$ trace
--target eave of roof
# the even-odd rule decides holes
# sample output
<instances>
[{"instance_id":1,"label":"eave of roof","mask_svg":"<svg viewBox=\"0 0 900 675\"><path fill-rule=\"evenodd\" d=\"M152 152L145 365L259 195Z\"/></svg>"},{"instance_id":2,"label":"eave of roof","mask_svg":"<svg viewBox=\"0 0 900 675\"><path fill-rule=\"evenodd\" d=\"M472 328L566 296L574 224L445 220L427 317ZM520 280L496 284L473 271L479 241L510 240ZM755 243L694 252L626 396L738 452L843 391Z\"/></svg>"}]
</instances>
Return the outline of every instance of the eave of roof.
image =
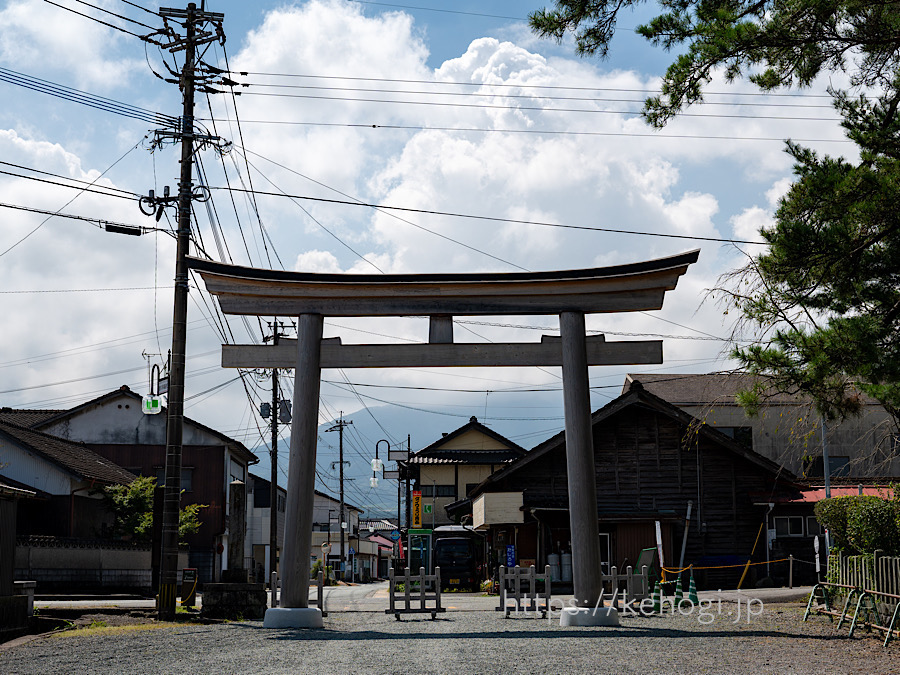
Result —
<instances>
[{"instance_id":1,"label":"eave of roof","mask_svg":"<svg viewBox=\"0 0 900 675\"><path fill-rule=\"evenodd\" d=\"M474 430L478 431L488 437L504 445L510 450L521 455L525 455L528 451L519 445L486 426L481 423L473 415L467 423L420 450L410 457L416 457L427 456L428 452L441 448L447 443L468 432Z\"/></svg>"},{"instance_id":2,"label":"eave of roof","mask_svg":"<svg viewBox=\"0 0 900 675\"><path fill-rule=\"evenodd\" d=\"M135 475L82 444L55 437L33 429L22 427L6 422L0 422L0 433L18 445L38 455L79 479L95 481L105 484L129 484L135 479Z\"/></svg>"},{"instance_id":3,"label":"eave of roof","mask_svg":"<svg viewBox=\"0 0 900 675\"><path fill-rule=\"evenodd\" d=\"M118 396L125 395L137 401L142 401L142 397L125 385L117 389L67 410L61 411L54 415L43 420L34 426L38 428L45 427L60 420L69 418L93 406L99 405ZM252 465L258 463L259 458L242 443L220 432L197 421L185 416L184 422L203 430L220 439L234 450ZM159 414L165 415L168 409L164 407Z\"/></svg>"},{"instance_id":4,"label":"eave of roof","mask_svg":"<svg viewBox=\"0 0 900 675\"><path fill-rule=\"evenodd\" d=\"M639 403L649 406L661 413L667 415L686 426L692 423L698 424L698 433L708 438L733 453L780 477L787 482L797 483L794 474L772 461L738 443L711 426L704 424L683 410L645 390L640 383L634 383L629 391L623 394L592 414L591 419L591 427L631 405ZM470 497L481 493L486 486L499 481L565 443L565 431L563 430L537 446L521 458L492 473L469 493Z\"/></svg>"}]
</instances>

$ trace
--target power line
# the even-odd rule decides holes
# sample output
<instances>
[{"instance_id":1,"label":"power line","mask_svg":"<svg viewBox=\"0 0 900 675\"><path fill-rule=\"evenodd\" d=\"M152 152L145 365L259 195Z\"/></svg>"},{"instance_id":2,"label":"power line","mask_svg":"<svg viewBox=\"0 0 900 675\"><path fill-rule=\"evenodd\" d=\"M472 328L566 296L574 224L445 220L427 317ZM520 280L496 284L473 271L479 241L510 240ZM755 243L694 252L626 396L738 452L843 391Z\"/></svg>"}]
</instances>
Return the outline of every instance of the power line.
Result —
<instances>
[{"instance_id":1,"label":"power line","mask_svg":"<svg viewBox=\"0 0 900 675\"><path fill-rule=\"evenodd\" d=\"M149 287L134 287L112 288L65 289L42 289L20 290L0 290L0 294L16 294L67 293L98 292L144 291L149 290L156 290L155 286Z\"/></svg>"},{"instance_id":2,"label":"power line","mask_svg":"<svg viewBox=\"0 0 900 675\"><path fill-rule=\"evenodd\" d=\"M520 17L514 17L464 11L412 6L391 3L377 2L365 0L348 0L358 4L362 4L389 7L419 11L427 11L444 13L449 14L462 15L478 17L506 19L516 21L524 21L528 20Z\"/></svg>"},{"instance_id":3,"label":"power line","mask_svg":"<svg viewBox=\"0 0 900 675\"><path fill-rule=\"evenodd\" d=\"M34 228L21 238L2 252L0 252L0 257L4 256L30 237L47 222L64 208L71 204L89 188L83 187L79 193L74 196L68 201L56 212L50 214ZM129 149L112 164L92 181L89 185L92 186L110 171L141 144L143 139ZM12 208L23 208L30 210L25 207L19 207L6 205ZM75 219L85 220L87 218L79 217ZM124 226L133 229L135 226Z\"/></svg>"},{"instance_id":4,"label":"power line","mask_svg":"<svg viewBox=\"0 0 900 675\"><path fill-rule=\"evenodd\" d=\"M122 116L139 120L151 124L171 127L177 125L177 118L152 111L104 97L100 96L0 67L0 80L12 84L38 92L47 94L65 100Z\"/></svg>"},{"instance_id":5,"label":"power line","mask_svg":"<svg viewBox=\"0 0 900 675\"><path fill-rule=\"evenodd\" d=\"M487 86L502 88L520 88L541 90L600 91L608 92L653 93L661 95L662 91L639 88L604 87L577 85L536 85L506 82L502 83L489 83L465 81L445 81L347 76L343 75L323 75L253 71L227 71L231 74L243 76L254 75L276 77L314 79L415 84L441 85L473 88ZM704 96L771 97L812 98L831 99L831 95L790 92L785 93L771 92L714 92L704 92Z\"/></svg>"},{"instance_id":6,"label":"power line","mask_svg":"<svg viewBox=\"0 0 900 675\"><path fill-rule=\"evenodd\" d=\"M243 124L255 124L372 129L423 131L524 134L547 136L608 137L671 139L754 141L784 143L785 137L754 137L721 135L717 136L697 134L672 134L617 132L583 131L526 129L463 127L450 127L415 125L314 122L290 120L257 120L243 120ZM845 138L832 139L820 138L792 138L793 141L800 143L848 143L853 142ZM197 118L198 120L212 122L226 120L212 118Z\"/></svg>"},{"instance_id":7,"label":"power line","mask_svg":"<svg viewBox=\"0 0 900 675\"><path fill-rule=\"evenodd\" d=\"M53 211L20 205L9 204L0 202L0 208L6 208L45 215L49 216L47 220L43 221L38 228L53 217L76 220L87 222L94 224L101 229L107 229L107 226L127 229L135 232L135 234L142 234L151 231L162 231L168 233L168 231L161 228L138 226L92 217L63 213L60 211ZM23 241L34 232L37 228L31 232L9 249L0 254L3 255Z\"/></svg>"},{"instance_id":8,"label":"power line","mask_svg":"<svg viewBox=\"0 0 900 675\"><path fill-rule=\"evenodd\" d=\"M520 94L473 91L438 91L398 89L378 89L358 87L338 87L315 85L281 84L247 82L249 83L234 83L233 86L307 90L355 92L385 94L407 94L433 96L490 98L519 99L530 99L539 98L551 101L576 101L598 103L644 103L644 99L549 95L532 93ZM701 106L767 107L786 108L810 108L833 109L833 105L825 104L799 103L801 104L721 101L704 101L695 104ZM495 85L485 82L482 87L489 89ZM444 83L435 80L434 85L439 86ZM521 88L527 89L529 85L521 85ZM516 87L520 85L509 85Z\"/></svg>"},{"instance_id":9,"label":"power line","mask_svg":"<svg viewBox=\"0 0 900 675\"><path fill-rule=\"evenodd\" d=\"M83 0L73 0L76 2L96 10L148 29L156 32L157 28L148 25L99 6L91 4Z\"/></svg>"},{"instance_id":10,"label":"power line","mask_svg":"<svg viewBox=\"0 0 900 675\"><path fill-rule=\"evenodd\" d=\"M754 245L765 245L766 242L676 234L668 233L656 233L597 227L570 225L540 221L535 221L430 210L334 199L288 194L284 192L266 192L256 191L257 195L277 196L325 203L339 204L398 211L469 219L494 222L525 225L532 225L584 231L635 235L701 241ZM215 187L210 187L214 190L224 190L229 188ZM240 191L248 191L231 188Z\"/></svg>"},{"instance_id":11,"label":"power line","mask_svg":"<svg viewBox=\"0 0 900 675\"><path fill-rule=\"evenodd\" d=\"M382 213L421 230L470 250L521 270L526 271L523 267L456 239L435 231L403 218L395 214L378 209ZM354 197L303 174L280 163L248 150L243 151L248 152L313 183L361 204L362 200ZM251 164L258 171L260 170Z\"/></svg>"},{"instance_id":12,"label":"power line","mask_svg":"<svg viewBox=\"0 0 900 675\"><path fill-rule=\"evenodd\" d=\"M129 199L142 196L137 193L113 186L95 185L93 183L46 171L40 170L35 168L8 162L0 161L0 164L11 167L66 180L86 186L93 186L92 192L96 192L97 188L114 192L124 193L121 195L110 195L113 196L123 196ZM33 177L1 171L0 172L7 175L31 179L35 179ZM106 193L99 192L101 195Z\"/></svg>"},{"instance_id":13,"label":"power line","mask_svg":"<svg viewBox=\"0 0 900 675\"><path fill-rule=\"evenodd\" d=\"M90 15L65 6L52 1L53 0L44 0L44 2L89 19L103 25L140 39L143 39L143 36L120 27L108 22L99 19Z\"/></svg>"},{"instance_id":14,"label":"power line","mask_svg":"<svg viewBox=\"0 0 900 675\"><path fill-rule=\"evenodd\" d=\"M114 192L107 192L102 185L99 190L95 187L86 187L93 185L84 181L76 181L76 179L69 179L63 176L59 176L82 184L83 185L71 185L57 181L5 171L0 170L0 174L16 178L19 178L70 189L77 189L85 192L129 200L133 200L136 195L132 196L125 194L117 194Z\"/></svg>"},{"instance_id":15,"label":"power line","mask_svg":"<svg viewBox=\"0 0 900 675\"><path fill-rule=\"evenodd\" d=\"M527 111L534 112L577 113L639 116L642 111L619 110L564 108L541 106L505 105L492 104L386 99L300 94L287 94L267 92L249 92L240 92L242 96L248 96L336 101L376 103L478 109ZM748 119L761 120L839 122L839 117L825 117L737 114L690 112L680 112L679 117L730 119Z\"/></svg>"}]
</instances>

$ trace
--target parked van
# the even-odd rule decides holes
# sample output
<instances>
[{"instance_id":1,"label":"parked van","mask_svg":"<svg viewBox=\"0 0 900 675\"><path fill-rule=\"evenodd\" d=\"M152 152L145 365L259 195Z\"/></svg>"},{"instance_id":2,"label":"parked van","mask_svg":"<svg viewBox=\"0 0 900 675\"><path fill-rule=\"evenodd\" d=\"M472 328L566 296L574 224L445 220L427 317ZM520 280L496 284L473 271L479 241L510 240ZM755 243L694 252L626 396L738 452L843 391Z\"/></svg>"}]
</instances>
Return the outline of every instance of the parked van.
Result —
<instances>
[{"instance_id":1,"label":"parked van","mask_svg":"<svg viewBox=\"0 0 900 675\"><path fill-rule=\"evenodd\" d=\"M434 566L440 568L442 587L447 588L464 588L475 591L479 589L480 583L478 576L477 541L469 537L444 537L437 540L434 545Z\"/></svg>"}]
</instances>

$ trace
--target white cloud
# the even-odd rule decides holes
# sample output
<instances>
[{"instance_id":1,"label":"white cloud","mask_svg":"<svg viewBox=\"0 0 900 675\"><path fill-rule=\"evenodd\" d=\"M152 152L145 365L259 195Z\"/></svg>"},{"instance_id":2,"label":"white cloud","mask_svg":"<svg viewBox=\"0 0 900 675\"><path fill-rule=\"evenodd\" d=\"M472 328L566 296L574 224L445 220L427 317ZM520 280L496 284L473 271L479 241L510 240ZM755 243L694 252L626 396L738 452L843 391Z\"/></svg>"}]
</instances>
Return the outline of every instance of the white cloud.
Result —
<instances>
[{"instance_id":1,"label":"white cloud","mask_svg":"<svg viewBox=\"0 0 900 675\"><path fill-rule=\"evenodd\" d=\"M263 242L252 205L236 194L242 229L239 234L226 193L214 194L234 261L272 267L263 248L274 246L287 267L310 272L374 272L360 254L386 272L513 270L504 260L535 271L633 262L700 247L701 255L658 313L589 316L589 327L622 333L724 336L730 319L702 298L721 272L738 264L735 252L714 243L449 217L427 212L449 212L604 229L691 236L750 235L768 217L789 183L789 162L778 143L703 140L707 136L811 134L808 124L737 118L684 116L657 135L635 115L657 76L566 56L568 47L547 49L547 43L478 38L436 69L427 67L428 49L421 29L402 11L367 17L358 3L316 0L274 8L246 39L230 34L232 69L329 78L248 76L238 103L249 160L279 188L293 195L394 205L424 212L378 211L363 207L259 196L260 216L272 241ZM0 284L6 290L171 286L173 247L169 239L116 237L87 224L52 220L1 261ZM171 292L160 290L155 306L152 292L3 295L9 315L24 318L5 324L2 363L169 326ZM0 12L0 56L10 64L44 61L48 68L63 68L71 58L79 82L97 85L130 68L129 53L108 28L99 33L92 24L55 26L60 9L20 0ZM52 134L39 119L33 139L12 132L0 133L0 153L6 160L86 180L98 174L92 136ZM150 335L127 345L8 370L9 389L145 365L139 353L166 351L170 337ZM422 370L352 373L353 379L379 383L499 389L517 383L553 383L555 371L467 369L439 374ZM189 375L209 365L211 375L188 380L191 394L234 376L217 368L219 339L207 324L205 302L192 290L189 354L213 353L189 359ZM327 320L326 333L360 343L427 339L426 319ZM666 338L664 368L703 370L724 367L719 341ZM217 392L215 407L195 402L190 414L224 430L254 428L242 388ZM495 406L499 396L388 391L376 395L412 406L457 404L464 418ZM0 180L0 200L59 209L72 193L10 178ZM65 210L140 223L134 203L86 195ZM540 331L468 325L468 329L495 341L537 341ZM0 251L33 228L42 217L16 213L0 233ZM149 157L137 169L113 176L116 182L142 192L155 182ZM4 397L4 403L30 402L95 386L91 382ZM337 403L321 415L359 410L359 399L345 391L327 390ZM248 186L246 169L238 152L226 159L233 186ZM231 320L235 342L259 340L258 325ZM158 184L172 183L176 158L157 154ZM626 367L591 371L604 384L621 383ZM554 326L556 317L505 317L503 323ZM198 215L208 251L215 252L202 208ZM253 172L255 189L278 192L265 178ZM418 93L438 86L463 96L430 96ZM238 142L236 127L220 123L218 132ZM146 375L115 376L109 388ZM318 89L264 88L263 84L299 85ZM254 92L300 95L307 98L253 96ZM459 325L457 339L480 340ZM531 88L575 84L578 91ZM464 88L447 86L451 81L477 85ZM693 112L722 111L708 105Z\"/></svg>"},{"instance_id":2,"label":"white cloud","mask_svg":"<svg viewBox=\"0 0 900 675\"><path fill-rule=\"evenodd\" d=\"M28 74L34 74L34 68L64 72L71 86L108 90L121 86L143 63L134 58L123 57L120 51L124 41L134 39L91 20L71 13L40 0L13 0L0 13L0 59L12 68L22 69ZM106 0L98 0L97 4L111 8L117 4ZM112 23L118 20L105 14L103 20ZM78 10L91 14L90 8L81 6ZM101 16L99 12L93 12L97 17Z\"/></svg>"},{"instance_id":3,"label":"white cloud","mask_svg":"<svg viewBox=\"0 0 900 675\"><path fill-rule=\"evenodd\" d=\"M299 254L293 269L300 272L319 273L343 273L337 259L334 255L326 251L313 250Z\"/></svg>"}]
</instances>

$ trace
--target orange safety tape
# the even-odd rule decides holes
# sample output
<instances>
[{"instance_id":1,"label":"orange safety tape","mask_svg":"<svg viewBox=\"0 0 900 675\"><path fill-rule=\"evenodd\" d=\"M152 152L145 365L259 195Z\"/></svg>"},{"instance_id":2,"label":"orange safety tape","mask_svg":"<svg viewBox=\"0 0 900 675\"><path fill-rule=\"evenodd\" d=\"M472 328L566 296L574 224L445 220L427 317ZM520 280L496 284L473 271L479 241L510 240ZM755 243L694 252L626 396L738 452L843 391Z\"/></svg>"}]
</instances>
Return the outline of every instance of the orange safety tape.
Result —
<instances>
[{"instance_id":1,"label":"orange safety tape","mask_svg":"<svg viewBox=\"0 0 900 675\"><path fill-rule=\"evenodd\" d=\"M747 565L759 565L788 561L789 558L775 560L758 562L734 564L736 565L712 566L696 567L690 566L680 569L675 569L663 568L663 570L669 573L677 574L692 569L696 570L719 569L738 567L743 567Z\"/></svg>"}]
</instances>

